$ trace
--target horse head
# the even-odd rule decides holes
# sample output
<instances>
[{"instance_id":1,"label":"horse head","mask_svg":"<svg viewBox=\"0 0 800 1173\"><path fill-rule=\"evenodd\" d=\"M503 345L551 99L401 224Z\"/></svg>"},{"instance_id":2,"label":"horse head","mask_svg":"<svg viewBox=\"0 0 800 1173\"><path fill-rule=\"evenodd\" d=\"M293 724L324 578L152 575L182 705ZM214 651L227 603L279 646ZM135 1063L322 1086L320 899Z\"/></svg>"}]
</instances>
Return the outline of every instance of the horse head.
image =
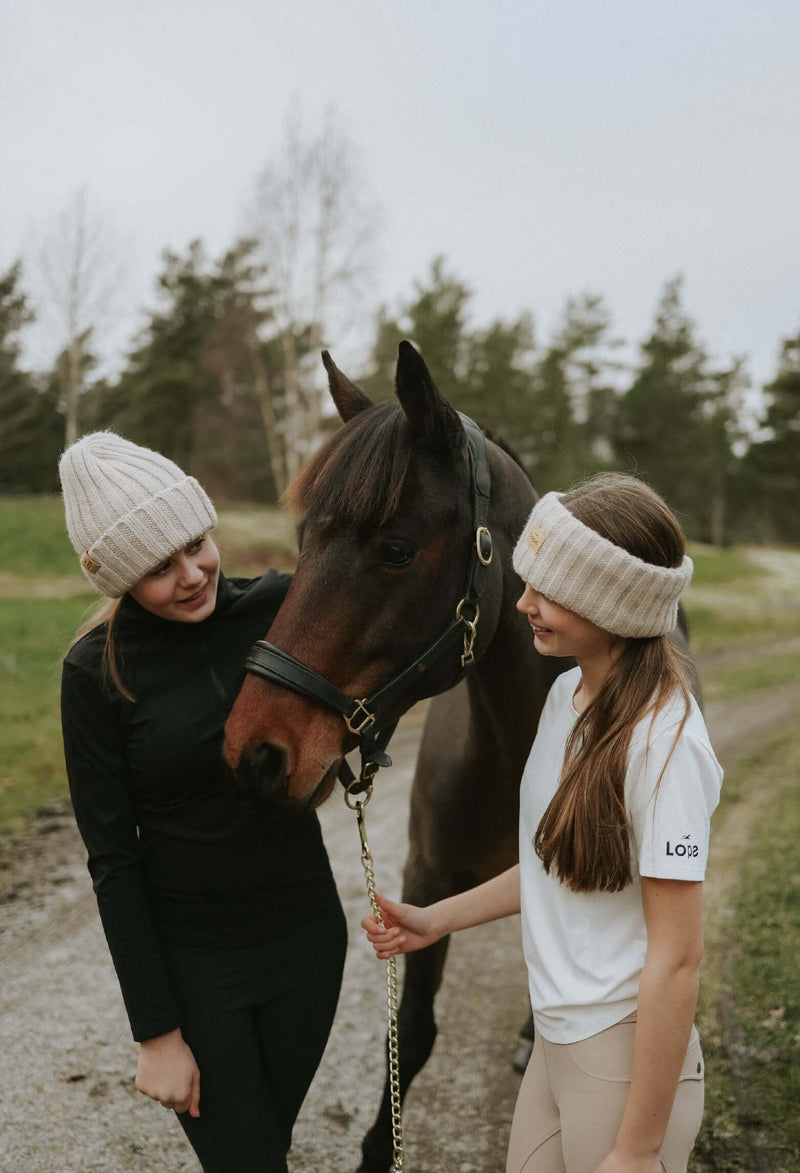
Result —
<instances>
[{"instance_id":1,"label":"horse head","mask_svg":"<svg viewBox=\"0 0 800 1173\"><path fill-rule=\"evenodd\" d=\"M375 405L323 354L330 391L343 423L310 461L287 491L287 503L296 519L300 559L290 589L269 633L269 642L309 667L351 698L367 697L418 658L454 619L475 542L470 494L471 478L467 437L461 417L439 393L422 358L407 341L399 347L394 401ZM248 674L226 725L225 755L236 776L263 797L319 803L330 794L343 757L357 742L338 713L268 680ZM503 600L503 563L508 566L510 545L526 517L518 503L495 541L496 555L486 574L475 655L480 656L491 641ZM487 445L494 484L492 514L519 495L519 483L510 493L508 480L527 481L520 469L492 443ZM403 698L403 708L449 687L458 674L458 655L436 665ZM522 499L534 499L529 484Z\"/></svg>"}]
</instances>

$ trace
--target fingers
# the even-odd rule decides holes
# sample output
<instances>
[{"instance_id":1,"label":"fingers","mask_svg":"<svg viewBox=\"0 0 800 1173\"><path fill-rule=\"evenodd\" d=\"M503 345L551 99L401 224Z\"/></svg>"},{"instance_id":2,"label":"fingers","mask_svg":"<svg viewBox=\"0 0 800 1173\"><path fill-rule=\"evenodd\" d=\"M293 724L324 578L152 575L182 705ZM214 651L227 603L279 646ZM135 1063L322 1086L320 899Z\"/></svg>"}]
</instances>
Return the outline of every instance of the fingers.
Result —
<instances>
[{"instance_id":1,"label":"fingers","mask_svg":"<svg viewBox=\"0 0 800 1173\"><path fill-rule=\"evenodd\" d=\"M382 943L404 941L405 937L404 930L400 927L387 927L380 924L374 916L368 916L361 920L361 925L371 943L381 942Z\"/></svg>"},{"instance_id":2,"label":"fingers","mask_svg":"<svg viewBox=\"0 0 800 1173\"><path fill-rule=\"evenodd\" d=\"M387 927L399 926L403 923L406 907L400 903L394 902L376 892L376 897L383 917L384 923Z\"/></svg>"},{"instance_id":3,"label":"fingers","mask_svg":"<svg viewBox=\"0 0 800 1173\"><path fill-rule=\"evenodd\" d=\"M392 914L393 904L380 893L376 891L376 899L381 911L385 927L393 927L396 923L396 919Z\"/></svg>"},{"instance_id":4,"label":"fingers","mask_svg":"<svg viewBox=\"0 0 800 1173\"><path fill-rule=\"evenodd\" d=\"M370 943L372 944L378 958L386 959L404 951L406 940L405 934L398 927L386 928L378 923L374 916L364 918L361 922Z\"/></svg>"},{"instance_id":5,"label":"fingers","mask_svg":"<svg viewBox=\"0 0 800 1173\"><path fill-rule=\"evenodd\" d=\"M199 1103L200 1105L200 1074L198 1069L193 1079L189 1110L189 1114L198 1119L200 1115Z\"/></svg>"}]
</instances>

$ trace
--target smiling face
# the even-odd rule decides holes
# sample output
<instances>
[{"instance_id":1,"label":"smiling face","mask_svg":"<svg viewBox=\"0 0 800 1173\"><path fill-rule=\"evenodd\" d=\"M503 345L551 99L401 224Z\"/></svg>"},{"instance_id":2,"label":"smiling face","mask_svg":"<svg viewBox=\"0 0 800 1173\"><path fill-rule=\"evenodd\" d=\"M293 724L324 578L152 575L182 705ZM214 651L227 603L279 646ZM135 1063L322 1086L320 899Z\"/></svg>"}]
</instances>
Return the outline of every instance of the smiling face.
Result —
<instances>
[{"instance_id":1,"label":"smiling face","mask_svg":"<svg viewBox=\"0 0 800 1173\"><path fill-rule=\"evenodd\" d=\"M573 657L579 662L609 656L622 642L620 637L606 631L587 619L550 600L527 584L516 605L518 610L525 615L533 632L536 650L544 655L562 657Z\"/></svg>"},{"instance_id":2,"label":"smiling face","mask_svg":"<svg viewBox=\"0 0 800 1173\"><path fill-rule=\"evenodd\" d=\"M142 607L160 618L185 623L198 623L209 617L214 612L219 576L220 557L216 544L205 534L172 555L130 589L129 594Z\"/></svg>"}]
</instances>

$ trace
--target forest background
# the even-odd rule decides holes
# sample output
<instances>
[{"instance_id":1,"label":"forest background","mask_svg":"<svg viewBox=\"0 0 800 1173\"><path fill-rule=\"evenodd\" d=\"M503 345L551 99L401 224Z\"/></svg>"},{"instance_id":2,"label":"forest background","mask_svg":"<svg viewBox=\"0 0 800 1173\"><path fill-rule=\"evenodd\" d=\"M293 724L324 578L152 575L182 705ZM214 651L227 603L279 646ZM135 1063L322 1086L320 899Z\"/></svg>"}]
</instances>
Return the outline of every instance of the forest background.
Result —
<instances>
[{"instance_id":1,"label":"forest background","mask_svg":"<svg viewBox=\"0 0 800 1173\"><path fill-rule=\"evenodd\" d=\"M252 235L235 240L221 257L211 257L199 239L182 251L165 250L152 304L116 375L96 376L95 332L122 256L103 245L103 225L82 190L71 198L46 243L48 304L59 315L63 345L51 370L30 369L23 359L23 333L42 309L27 290L22 259L0 274L0 493L21 494L57 492L57 461L64 446L86 431L108 428L165 453L193 472L222 501L274 502L333 425L321 379L320 348L337 343L329 320L361 298L358 279L370 264L371 218L356 202L357 178L350 164L352 146L331 119L313 135L288 122L282 153L263 170L257 186ZM377 306L363 314L371 340L349 373L376 402L390 395L398 340L410 337L421 350L440 389L454 405L497 433L514 449L539 492L564 487L602 468L626 469L643 476L670 501L693 539L714 543L800 541L800 333L775 342L780 354L773 378L762 387L755 416L745 356L712 363L682 302L682 277L668 277L636 361L624 361L609 309L600 295L583 291L568 299L559 325L550 338L536 337L533 312L479 326L470 323L470 285L438 256L397 307Z\"/></svg>"}]
</instances>

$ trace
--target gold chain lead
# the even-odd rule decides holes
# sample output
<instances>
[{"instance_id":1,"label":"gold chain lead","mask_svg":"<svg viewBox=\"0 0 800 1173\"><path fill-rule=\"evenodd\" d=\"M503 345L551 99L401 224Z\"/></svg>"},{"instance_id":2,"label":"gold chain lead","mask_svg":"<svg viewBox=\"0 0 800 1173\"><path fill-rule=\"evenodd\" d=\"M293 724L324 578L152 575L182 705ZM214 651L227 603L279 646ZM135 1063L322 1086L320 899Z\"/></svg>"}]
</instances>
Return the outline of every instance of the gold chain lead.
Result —
<instances>
[{"instance_id":1,"label":"gold chain lead","mask_svg":"<svg viewBox=\"0 0 800 1173\"><path fill-rule=\"evenodd\" d=\"M388 1047L393 1150L392 1173L403 1173L405 1159L403 1139L399 1065L398 1022L398 995L396 957L390 957L387 962ZM373 861L366 835L364 808L371 795L371 786L361 802L347 802L356 813L361 845L361 860L364 871L368 896L373 913L380 924L384 924L381 911L377 901Z\"/></svg>"}]
</instances>

